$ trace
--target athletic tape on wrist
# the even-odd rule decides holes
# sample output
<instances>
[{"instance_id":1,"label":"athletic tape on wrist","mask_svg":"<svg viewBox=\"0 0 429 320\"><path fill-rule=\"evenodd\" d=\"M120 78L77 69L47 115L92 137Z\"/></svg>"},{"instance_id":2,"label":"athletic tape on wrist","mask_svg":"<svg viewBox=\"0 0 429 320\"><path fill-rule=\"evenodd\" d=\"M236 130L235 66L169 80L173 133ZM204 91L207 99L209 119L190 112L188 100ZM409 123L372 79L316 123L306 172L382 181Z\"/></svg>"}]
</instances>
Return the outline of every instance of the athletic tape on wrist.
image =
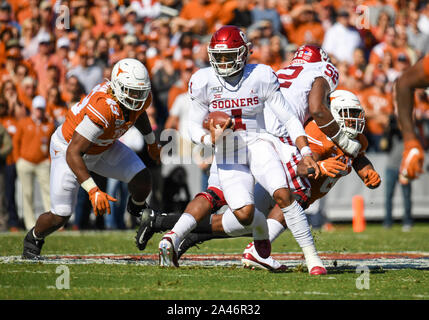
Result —
<instances>
[{"instance_id":1,"label":"athletic tape on wrist","mask_svg":"<svg viewBox=\"0 0 429 320\"><path fill-rule=\"evenodd\" d=\"M89 191L95 187L97 187L97 186L93 179L91 177L89 178L82 183L81 186L85 191L89 193Z\"/></svg>"},{"instance_id":2,"label":"athletic tape on wrist","mask_svg":"<svg viewBox=\"0 0 429 320\"><path fill-rule=\"evenodd\" d=\"M312 155L312 152L309 146L304 146L300 151L301 155L303 156Z\"/></svg>"},{"instance_id":3,"label":"athletic tape on wrist","mask_svg":"<svg viewBox=\"0 0 429 320\"><path fill-rule=\"evenodd\" d=\"M213 146L212 139L211 140L211 135L207 135L209 134L205 135L203 139L203 143L208 146Z\"/></svg>"},{"instance_id":4,"label":"athletic tape on wrist","mask_svg":"<svg viewBox=\"0 0 429 320\"><path fill-rule=\"evenodd\" d=\"M146 135L144 135L144 139L147 144L154 144L156 141L155 134L152 132Z\"/></svg>"}]
</instances>

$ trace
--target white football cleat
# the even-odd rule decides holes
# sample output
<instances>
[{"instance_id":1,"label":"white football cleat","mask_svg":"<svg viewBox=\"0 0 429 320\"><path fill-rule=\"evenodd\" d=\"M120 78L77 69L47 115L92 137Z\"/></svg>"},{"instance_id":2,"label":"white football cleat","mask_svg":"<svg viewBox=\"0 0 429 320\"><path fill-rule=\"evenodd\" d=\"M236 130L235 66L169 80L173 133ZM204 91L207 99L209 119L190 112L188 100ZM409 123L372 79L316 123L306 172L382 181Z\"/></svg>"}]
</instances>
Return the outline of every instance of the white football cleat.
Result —
<instances>
[{"instance_id":1,"label":"white football cleat","mask_svg":"<svg viewBox=\"0 0 429 320\"><path fill-rule=\"evenodd\" d=\"M283 271L287 270L287 266L281 264L270 256L267 258L261 258L258 254L254 246L254 242L250 242L247 246L243 253L243 256L241 260L245 268L249 268L253 269L255 268L259 268L271 271Z\"/></svg>"},{"instance_id":2,"label":"white football cleat","mask_svg":"<svg viewBox=\"0 0 429 320\"><path fill-rule=\"evenodd\" d=\"M179 267L178 261L178 257L177 253L174 248L174 242L172 238L173 233L169 232L163 237L159 244L159 265L162 267Z\"/></svg>"}]
</instances>

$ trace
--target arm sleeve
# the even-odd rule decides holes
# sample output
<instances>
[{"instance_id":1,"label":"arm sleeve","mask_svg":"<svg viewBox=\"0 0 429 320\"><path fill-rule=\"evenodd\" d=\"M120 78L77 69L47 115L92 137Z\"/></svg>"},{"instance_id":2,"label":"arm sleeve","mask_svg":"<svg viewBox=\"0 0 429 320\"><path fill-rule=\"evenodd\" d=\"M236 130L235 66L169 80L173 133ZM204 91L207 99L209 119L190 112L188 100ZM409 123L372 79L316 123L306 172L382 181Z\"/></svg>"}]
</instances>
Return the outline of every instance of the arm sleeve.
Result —
<instances>
[{"instance_id":1,"label":"arm sleeve","mask_svg":"<svg viewBox=\"0 0 429 320\"><path fill-rule=\"evenodd\" d=\"M201 139L202 136L207 134L207 130L205 130L202 126L204 119L209 112L207 97L206 85L207 81L205 76L200 69L191 78L189 82L188 88L188 92L190 97L191 102L190 102L188 130L189 135L194 143L198 144L202 144Z\"/></svg>"},{"instance_id":2,"label":"arm sleeve","mask_svg":"<svg viewBox=\"0 0 429 320\"><path fill-rule=\"evenodd\" d=\"M92 121L91 120L87 115L85 115L83 120L78 125L75 130L77 132L88 140L94 143L95 143L97 138L102 134L103 134L104 130Z\"/></svg>"},{"instance_id":3,"label":"arm sleeve","mask_svg":"<svg viewBox=\"0 0 429 320\"><path fill-rule=\"evenodd\" d=\"M197 100L191 97L191 107L189 117L188 132L190 137L193 142L197 144L201 144L201 137L207 134L207 131L202 127L203 119L207 116L208 112L208 108Z\"/></svg>"}]
</instances>

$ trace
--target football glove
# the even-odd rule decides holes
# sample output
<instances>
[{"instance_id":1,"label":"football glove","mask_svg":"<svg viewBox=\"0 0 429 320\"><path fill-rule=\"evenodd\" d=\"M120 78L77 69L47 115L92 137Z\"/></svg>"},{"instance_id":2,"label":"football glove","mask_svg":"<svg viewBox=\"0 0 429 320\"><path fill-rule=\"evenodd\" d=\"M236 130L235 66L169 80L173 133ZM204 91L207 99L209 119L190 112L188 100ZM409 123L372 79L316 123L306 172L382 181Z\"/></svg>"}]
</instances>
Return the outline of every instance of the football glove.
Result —
<instances>
[{"instance_id":1,"label":"football glove","mask_svg":"<svg viewBox=\"0 0 429 320\"><path fill-rule=\"evenodd\" d=\"M111 212L109 201L111 201L116 202L117 200L106 193L102 191L97 187L94 187L88 192L89 196L94 212L96 216L100 215L101 216L105 214L107 209L107 213L110 214Z\"/></svg>"},{"instance_id":2,"label":"football glove","mask_svg":"<svg viewBox=\"0 0 429 320\"><path fill-rule=\"evenodd\" d=\"M424 153L423 149L418 140L415 139L404 142L404 150L401 164L400 169L400 182L403 184L407 184L411 180L417 178L419 174L423 173Z\"/></svg>"},{"instance_id":3,"label":"football glove","mask_svg":"<svg viewBox=\"0 0 429 320\"><path fill-rule=\"evenodd\" d=\"M322 176L336 177L338 173L347 169L347 165L339 160L338 159L343 155L338 155L338 156L319 161L317 162L320 168Z\"/></svg>"},{"instance_id":4,"label":"football glove","mask_svg":"<svg viewBox=\"0 0 429 320\"><path fill-rule=\"evenodd\" d=\"M377 188L380 184L381 183L381 179L379 175L376 171L372 169L368 169L363 180L365 184L368 188L373 189Z\"/></svg>"}]
</instances>

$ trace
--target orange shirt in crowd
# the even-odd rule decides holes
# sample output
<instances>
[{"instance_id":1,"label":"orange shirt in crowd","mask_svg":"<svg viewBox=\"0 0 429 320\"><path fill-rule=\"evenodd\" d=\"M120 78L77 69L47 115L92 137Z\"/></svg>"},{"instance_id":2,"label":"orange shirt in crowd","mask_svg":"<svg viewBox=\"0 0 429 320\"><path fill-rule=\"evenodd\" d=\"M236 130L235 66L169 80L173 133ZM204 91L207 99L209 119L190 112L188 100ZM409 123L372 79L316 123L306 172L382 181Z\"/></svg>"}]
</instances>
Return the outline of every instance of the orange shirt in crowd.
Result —
<instances>
[{"instance_id":1,"label":"orange shirt in crowd","mask_svg":"<svg viewBox=\"0 0 429 320\"><path fill-rule=\"evenodd\" d=\"M309 201L310 204L321 198L328 193L330 189L334 186L338 179L349 174L352 170L353 158L346 155L320 130L314 120L306 123L305 129L308 139L309 145L313 153L318 154L322 160L339 155L341 155L339 160L347 164L347 170L342 171L335 177L323 176L316 180L312 179L309 179L311 186L311 197ZM359 134L356 139L361 143L362 147L358 156L364 155L364 153L368 146L368 142L366 138L363 134Z\"/></svg>"},{"instance_id":2,"label":"orange shirt in crowd","mask_svg":"<svg viewBox=\"0 0 429 320\"><path fill-rule=\"evenodd\" d=\"M299 46L306 44L311 44L309 43L315 44L322 45L324 37L324 30L322 24L318 22L308 22L310 23L301 24L294 28L293 24L289 25L287 29L287 33L289 41Z\"/></svg>"},{"instance_id":3,"label":"orange shirt in crowd","mask_svg":"<svg viewBox=\"0 0 429 320\"><path fill-rule=\"evenodd\" d=\"M8 116L0 118L0 124L4 127L11 137L13 142L14 142L13 138L17 131L17 120L13 117ZM14 154L14 152L11 152L6 158L6 164L9 165L14 164L16 161ZM15 145L13 145L13 149L15 149Z\"/></svg>"},{"instance_id":4,"label":"orange shirt in crowd","mask_svg":"<svg viewBox=\"0 0 429 320\"><path fill-rule=\"evenodd\" d=\"M48 90L48 85L46 81L47 76L48 64L50 57L49 55L42 55L38 52L37 54L30 58L30 60L37 75L37 82L38 90L39 94L45 98Z\"/></svg>"},{"instance_id":5,"label":"orange shirt in crowd","mask_svg":"<svg viewBox=\"0 0 429 320\"><path fill-rule=\"evenodd\" d=\"M77 104L76 104L67 112L66 119L62 126L62 135L67 142L71 141L74 132L85 116L105 131L97 138L97 142L92 145L86 153L89 154L99 154L105 151L131 127L139 117L151 103L151 94L147 99L143 108L138 111L130 111L128 121L126 120L123 112L118 104L108 92L109 84L106 82L98 85L84 98Z\"/></svg>"},{"instance_id":6,"label":"orange shirt in crowd","mask_svg":"<svg viewBox=\"0 0 429 320\"><path fill-rule=\"evenodd\" d=\"M49 149L50 139L55 130L54 123L47 121L38 124L29 116L18 121L17 132L13 137L14 147L14 155L16 160L21 158L32 163L37 164L49 159Z\"/></svg>"},{"instance_id":7,"label":"orange shirt in crowd","mask_svg":"<svg viewBox=\"0 0 429 320\"><path fill-rule=\"evenodd\" d=\"M46 111L47 115L57 124L62 124L65 120L68 109L66 106L57 105L53 104L47 104Z\"/></svg>"},{"instance_id":8,"label":"orange shirt in crowd","mask_svg":"<svg viewBox=\"0 0 429 320\"><path fill-rule=\"evenodd\" d=\"M191 0L185 4L182 9L180 13L180 17L188 20L199 19L203 19L206 21L207 27L208 32L211 33L215 31L215 25L217 20L221 15L221 5L217 1L213 1L209 0L206 4L201 4L201 0Z\"/></svg>"},{"instance_id":9,"label":"orange shirt in crowd","mask_svg":"<svg viewBox=\"0 0 429 320\"><path fill-rule=\"evenodd\" d=\"M383 123L382 119L389 115L393 113L393 104L392 97L390 93L380 93L374 88L368 88L363 92L362 96L361 103L365 110L366 116L366 126L369 132L376 135L381 135L385 131L387 123Z\"/></svg>"},{"instance_id":10,"label":"orange shirt in crowd","mask_svg":"<svg viewBox=\"0 0 429 320\"><path fill-rule=\"evenodd\" d=\"M235 0L226 0L222 5L221 10L222 14L219 17L220 22L222 25L226 25L227 24L234 19L234 11L237 7L237 1Z\"/></svg>"}]
</instances>

